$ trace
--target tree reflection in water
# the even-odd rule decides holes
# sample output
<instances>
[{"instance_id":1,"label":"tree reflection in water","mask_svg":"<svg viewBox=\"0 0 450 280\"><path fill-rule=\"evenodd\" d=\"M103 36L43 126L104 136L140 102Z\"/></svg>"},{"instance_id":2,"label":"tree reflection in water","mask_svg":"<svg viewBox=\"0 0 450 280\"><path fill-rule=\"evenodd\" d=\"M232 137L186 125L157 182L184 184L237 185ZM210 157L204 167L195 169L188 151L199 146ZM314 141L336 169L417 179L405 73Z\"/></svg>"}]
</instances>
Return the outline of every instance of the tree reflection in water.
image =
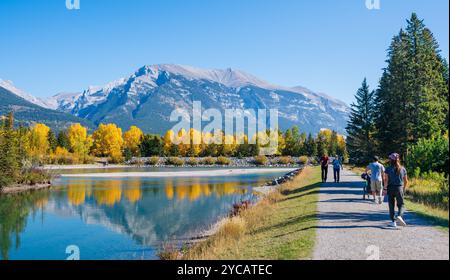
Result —
<instances>
[{"instance_id":1,"label":"tree reflection in water","mask_svg":"<svg viewBox=\"0 0 450 280\"><path fill-rule=\"evenodd\" d=\"M140 178L108 179L101 180L88 178L64 180L50 190L33 192L17 195L4 196L0 197L0 240L1 252L0 259L10 259L12 247L18 250L21 246L21 236L27 227L27 219L31 217L35 219L38 213L43 227L47 226L45 219L47 213L53 214L62 219L69 217L79 217L84 223L101 225L106 229L127 236L140 246L155 246L156 242L176 238L181 238L195 230L208 225L221 215L226 215L231 207L232 203L243 198L251 197L252 191L251 186L262 184L268 177L256 177L249 178L240 177L223 179L205 178L167 178L155 180L147 180ZM65 230L57 227L52 227L53 232L58 233ZM25 252L25 256L33 257L32 253ZM51 242L52 236L48 236L47 241ZM72 240L72 236L65 236L65 238ZM33 230L25 234L33 235ZM34 248L39 245L30 245Z\"/></svg>"},{"instance_id":2,"label":"tree reflection in water","mask_svg":"<svg viewBox=\"0 0 450 280\"><path fill-rule=\"evenodd\" d=\"M31 214L34 218L38 214L39 210L43 209L48 202L50 191L46 190L32 192L21 194L0 196L0 244L1 248L0 257L5 260L9 259L9 253L11 248L15 243L15 249L18 250L21 244L20 234L23 232L27 225L27 219Z\"/></svg>"}]
</instances>

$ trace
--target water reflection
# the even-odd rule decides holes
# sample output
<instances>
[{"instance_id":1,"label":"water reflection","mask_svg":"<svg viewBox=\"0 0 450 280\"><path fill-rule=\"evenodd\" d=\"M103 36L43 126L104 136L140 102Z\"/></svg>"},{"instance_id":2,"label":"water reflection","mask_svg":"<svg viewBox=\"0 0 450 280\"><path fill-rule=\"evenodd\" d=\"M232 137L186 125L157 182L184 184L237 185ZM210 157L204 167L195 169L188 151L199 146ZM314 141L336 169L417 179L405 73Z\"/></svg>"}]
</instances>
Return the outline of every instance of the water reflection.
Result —
<instances>
[{"instance_id":1,"label":"water reflection","mask_svg":"<svg viewBox=\"0 0 450 280\"><path fill-rule=\"evenodd\" d=\"M83 259L118 259L155 258L155 251L161 243L167 240L178 240L189 237L200 229L204 228L228 213L233 203L239 200L253 198L252 187L280 174L246 175L223 178L147 178L101 179L97 178L63 179L49 191L42 191L19 195L0 197L0 240L1 252L0 259L63 259L65 246L75 243L81 247ZM136 257L136 251L143 255Z\"/></svg>"},{"instance_id":2,"label":"water reflection","mask_svg":"<svg viewBox=\"0 0 450 280\"><path fill-rule=\"evenodd\" d=\"M124 198L131 203L135 203L142 199L142 187L144 182L138 178L135 178L125 181L126 187L123 189L124 180L95 181L95 191L92 190L91 181L79 182L75 182L67 185L67 196L68 200L72 205L77 206L82 205L87 199L94 198L97 205L104 205L113 206L118 203ZM202 182L202 179L196 178L186 181L186 179L176 178L178 179L167 179L164 183L164 190L166 199L170 200L174 199L179 200L189 199L189 201L194 201L203 197L208 197L214 194L217 197L233 194L246 194L249 189L242 188L240 182L226 182L213 184L206 182ZM157 188L152 190L154 195L158 195L161 189ZM255 184L260 184L265 180L257 180Z\"/></svg>"}]
</instances>

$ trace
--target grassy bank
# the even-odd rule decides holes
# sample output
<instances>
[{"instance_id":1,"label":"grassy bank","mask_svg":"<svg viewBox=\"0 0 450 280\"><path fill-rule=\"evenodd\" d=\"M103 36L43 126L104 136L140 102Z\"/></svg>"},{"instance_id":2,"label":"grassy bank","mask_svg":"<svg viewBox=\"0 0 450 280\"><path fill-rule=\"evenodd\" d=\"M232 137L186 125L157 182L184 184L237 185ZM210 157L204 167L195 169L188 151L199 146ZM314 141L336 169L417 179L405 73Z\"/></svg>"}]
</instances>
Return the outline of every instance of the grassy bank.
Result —
<instances>
[{"instance_id":1,"label":"grassy bank","mask_svg":"<svg viewBox=\"0 0 450 280\"><path fill-rule=\"evenodd\" d=\"M427 219L433 224L447 231L449 225L448 182L442 182L441 180L426 178L414 178L410 180L410 185L406 192L407 209L414 212Z\"/></svg>"},{"instance_id":2,"label":"grassy bank","mask_svg":"<svg viewBox=\"0 0 450 280\"><path fill-rule=\"evenodd\" d=\"M204 241L197 243L183 253L181 258L186 259L308 259L312 253L315 238L316 212L320 175L318 167L306 167L298 176L264 198L256 205L240 212L238 216L223 220L216 233Z\"/></svg>"},{"instance_id":3,"label":"grassy bank","mask_svg":"<svg viewBox=\"0 0 450 280\"><path fill-rule=\"evenodd\" d=\"M410 178L410 184L405 193L406 205L407 209L428 220L432 224L447 231L449 226L448 182L443 182L441 178ZM348 166L352 171L358 174L365 172L365 168L356 166Z\"/></svg>"}]
</instances>

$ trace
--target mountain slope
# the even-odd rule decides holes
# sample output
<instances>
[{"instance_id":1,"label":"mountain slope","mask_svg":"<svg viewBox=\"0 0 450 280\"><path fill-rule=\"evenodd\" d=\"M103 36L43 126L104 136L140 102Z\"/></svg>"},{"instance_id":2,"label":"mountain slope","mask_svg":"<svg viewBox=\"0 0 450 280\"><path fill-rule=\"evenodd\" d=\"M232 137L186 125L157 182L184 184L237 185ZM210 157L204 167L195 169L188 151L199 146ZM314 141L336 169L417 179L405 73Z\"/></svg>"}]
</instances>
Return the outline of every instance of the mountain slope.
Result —
<instances>
[{"instance_id":1,"label":"mountain slope","mask_svg":"<svg viewBox=\"0 0 450 280\"><path fill-rule=\"evenodd\" d=\"M345 126L348 114L348 107L344 103L321 94L315 93L302 87L290 88L272 85L244 72L230 69L220 70L207 70L186 66L166 65L143 66L131 76L117 80L103 87L91 87L81 93L63 94L57 95L50 99L46 104L52 104L53 108L72 114L91 121L96 124L110 122L116 123L125 130L131 125L136 125L142 128L145 132L162 133L176 124L169 122L170 113L176 109L184 109L191 113L193 101L201 101L203 109L215 108L220 110L229 109L279 109L279 127L283 130L297 124L303 131L316 133L320 128L331 128L345 134Z\"/></svg>"},{"instance_id":2,"label":"mountain slope","mask_svg":"<svg viewBox=\"0 0 450 280\"><path fill-rule=\"evenodd\" d=\"M15 87L12 81L0 79L0 87L1 87L18 96L30 102L39 106L46 108L48 107L46 103L41 99L33 96Z\"/></svg>"},{"instance_id":3,"label":"mountain slope","mask_svg":"<svg viewBox=\"0 0 450 280\"><path fill-rule=\"evenodd\" d=\"M79 118L70 114L65 113L45 108L32 103L17 95L1 86L0 87L0 116L4 116L13 111L16 123L26 126L37 122L44 123L56 131L58 131L67 127L71 124L79 122L88 127L93 129L93 124L87 120Z\"/></svg>"}]
</instances>

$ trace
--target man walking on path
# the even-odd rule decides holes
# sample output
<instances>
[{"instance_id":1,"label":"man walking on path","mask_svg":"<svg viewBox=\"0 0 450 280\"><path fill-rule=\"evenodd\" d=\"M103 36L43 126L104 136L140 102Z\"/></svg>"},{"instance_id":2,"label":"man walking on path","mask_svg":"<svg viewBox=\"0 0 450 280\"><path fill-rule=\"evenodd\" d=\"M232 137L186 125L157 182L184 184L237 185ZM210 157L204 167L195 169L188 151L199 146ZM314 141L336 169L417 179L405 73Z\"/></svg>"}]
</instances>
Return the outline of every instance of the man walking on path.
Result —
<instances>
[{"instance_id":1,"label":"man walking on path","mask_svg":"<svg viewBox=\"0 0 450 280\"><path fill-rule=\"evenodd\" d=\"M322 175L322 182L326 182L328 175L328 169L329 159L327 155L323 154L323 155L320 160Z\"/></svg>"},{"instance_id":2,"label":"man walking on path","mask_svg":"<svg viewBox=\"0 0 450 280\"><path fill-rule=\"evenodd\" d=\"M374 155L373 162L369 164L366 168L366 172L370 171L371 187L371 191L374 198L374 203L377 203L377 197L378 199L378 204L382 204L383 199L382 198L383 181L385 170L384 166L380 163L379 164L379 159L376 155L375 157Z\"/></svg>"},{"instance_id":3,"label":"man walking on path","mask_svg":"<svg viewBox=\"0 0 450 280\"><path fill-rule=\"evenodd\" d=\"M388 193L387 194L389 198L389 208L390 218L392 222L391 226L395 228L397 227L397 222L402 226L406 226L403 216L405 210L404 203L404 191L408 184L407 172L405 168L400 164L400 157L398 153L394 153L389 156L390 162L390 166L386 170L385 183L385 187L384 191ZM398 208L398 213L397 218L395 215L395 202Z\"/></svg>"},{"instance_id":4,"label":"man walking on path","mask_svg":"<svg viewBox=\"0 0 450 280\"><path fill-rule=\"evenodd\" d=\"M336 155L332 163L333 167L334 182L337 183L339 183L340 179L340 170L343 169L342 162L339 157L340 156Z\"/></svg>"}]
</instances>

